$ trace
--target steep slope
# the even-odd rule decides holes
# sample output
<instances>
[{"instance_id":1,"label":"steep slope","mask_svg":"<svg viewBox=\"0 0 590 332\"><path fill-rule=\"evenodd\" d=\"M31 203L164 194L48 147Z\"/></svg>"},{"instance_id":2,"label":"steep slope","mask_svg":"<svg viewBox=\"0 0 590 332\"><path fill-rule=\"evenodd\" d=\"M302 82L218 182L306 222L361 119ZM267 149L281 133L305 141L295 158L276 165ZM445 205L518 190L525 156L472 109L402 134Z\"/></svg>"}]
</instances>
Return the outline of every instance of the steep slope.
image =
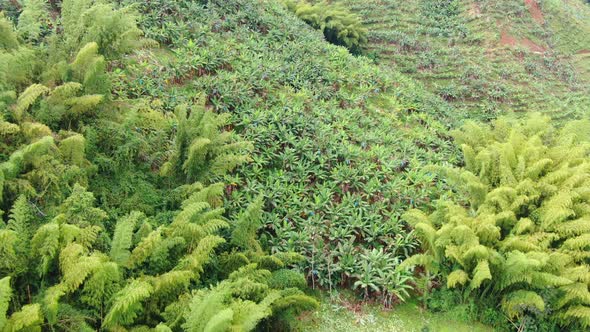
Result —
<instances>
[{"instance_id":1,"label":"steep slope","mask_svg":"<svg viewBox=\"0 0 590 332\"><path fill-rule=\"evenodd\" d=\"M210 1L206 6L181 1L171 7L143 4L146 35L162 42L177 57L171 57L165 52L139 54L134 69L120 78L128 84L135 84L137 93L171 109L181 102L179 95L189 95L196 99L201 93L209 108L217 112L231 114L231 126L254 145L252 163L240 168L237 174L226 179L227 202L231 214L238 211L255 196L262 193L266 196L263 239L271 251L287 249L302 253L306 258L302 265L312 285L325 287L350 286L364 276L386 294L389 281L379 276L393 271L397 260L410 252L416 243L398 217L409 207L427 205L446 188L421 166L433 162L456 162L456 152L447 135L448 127L438 122L437 118L450 120L448 108L442 100L428 93L418 84L398 73L382 70L365 57L354 57L344 48L328 44L320 33L312 29L275 1ZM365 264L368 256L386 270L380 272ZM367 286L360 286L368 293L374 292Z\"/></svg>"},{"instance_id":2,"label":"steep slope","mask_svg":"<svg viewBox=\"0 0 590 332\"><path fill-rule=\"evenodd\" d=\"M339 0L338 2L363 16L370 31L369 48L382 66L392 66L423 82L429 90L441 96L463 111L461 115L472 118L490 118L496 116L498 112L515 111L519 112L534 111L544 112L556 118L563 118L582 115L590 104L588 95L590 82L588 50L590 46L590 7L579 0L566 1L554 0L478 0L460 1L456 0L366 1Z\"/></svg>"}]
</instances>

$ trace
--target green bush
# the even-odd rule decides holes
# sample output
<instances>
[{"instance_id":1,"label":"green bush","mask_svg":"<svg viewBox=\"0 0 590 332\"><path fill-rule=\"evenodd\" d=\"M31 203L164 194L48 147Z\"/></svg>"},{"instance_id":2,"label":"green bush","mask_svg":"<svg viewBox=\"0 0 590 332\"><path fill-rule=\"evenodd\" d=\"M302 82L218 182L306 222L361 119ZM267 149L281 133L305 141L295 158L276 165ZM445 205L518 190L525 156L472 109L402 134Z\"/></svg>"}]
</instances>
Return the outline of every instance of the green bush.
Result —
<instances>
[{"instance_id":1,"label":"green bush","mask_svg":"<svg viewBox=\"0 0 590 332\"><path fill-rule=\"evenodd\" d=\"M322 31L327 41L337 45L345 46L354 53L360 52L367 42L367 38L368 30L363 27L361 18L344 8L335 4L328 3L327 1L315 4L310 4L304 1L298 2L288 1L286 6L301 19L314 28Z\"/></svg>"},{"instance_id":2,"label":"green bush","mask_svg":"<svg viewBox=\"0 0 590 332\"><path fill-rule=\"evenodd\" d=\"M317 302L299 290L274 289L268 285L272 273L249 261L272 260L272 266L285 267L280 258L265 255L257 236L264 197L260 196L232 222L222 209L225 185L216 181L247 160L251 144L244 141L227 126L229 115L216 114L191 92L183 91L183 102L175 105L176 113L168 112L162 103L149 101L130 92L132 85L119 82L115 85L125 98L111 94L112 70L126 70L128 57L138 56L133 51L144 44L135 22L136 14L130 7L121 8L103 1L67 0L50 3L32 0L25 2L16 27L0 15L0 291L0 331L120 331L133 330L176 331L221 331L229 326L242 331L254 330L261 321L284 311L286 303L294 311L317 307ZM286 253L280 256L291 264L292 256Z\"/></svg>"},{"instance_id":3,"label":"green bush","mask_svg":"<svg viewBox=\"0 0 590 332\"><path fill-rule=\"evenodd\" d=\"M296 288L302 290L307 289L307 282L304 276L300 273L292 270L286 269L281 269L273 272L269 281L269 285L273 288L280 289L292 288Z\"/></svg>"},{"instance_id":4,"label":"green bush","mask_svg":"<svg viewBox=\"0 0 590 332\"><path fill-rule=\"evenodd\" d=\"M429 215L417 210L410 211L403 217L413 225L421 241L424 252L411 257L399 266L423 265L432 273L442 273L449 288L460 288L467 295L483 298L495 298L509 318L521 322L538 321L545 325L555 322L569 330L583 329L590 327L590 271L587 264L590 256L590 190L590 121L572 121L560 130L551 126L549 117L531 116L525 121L501 119L488 126L470 123L455 133L455 139L462 146L465 162L465 168L440 168L443 178L454 184L465 199L458 196L441 200L435 212Z\"/></svg>"}]
</instances>

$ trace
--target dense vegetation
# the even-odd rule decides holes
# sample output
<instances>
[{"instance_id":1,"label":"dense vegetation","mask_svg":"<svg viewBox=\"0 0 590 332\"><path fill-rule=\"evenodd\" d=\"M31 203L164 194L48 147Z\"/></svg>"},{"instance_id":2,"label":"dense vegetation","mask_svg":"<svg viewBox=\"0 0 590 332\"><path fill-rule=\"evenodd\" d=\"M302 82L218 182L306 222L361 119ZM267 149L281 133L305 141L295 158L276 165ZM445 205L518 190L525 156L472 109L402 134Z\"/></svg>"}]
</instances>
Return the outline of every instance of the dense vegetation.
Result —
<instances>
[{"instance_id":1,"label":"dense vegetation","mask_svg":"<svg viewBox=\"0 0 590 332\"><path fill-rule=\"evenodd\" d=\"M439 201L436 210L428 216L417 209L407 213L404 218L414 226L422 241L424 251L404 261L401 266L416 264L424 265L429 273L443 275L448 288L461 288L464 297L476 296L492 303L501 303L502 309L509 318L516 320L522 329L537 325L542 330L547 330L550 323L570 328L590 328L590 271L587 264L590 252L590 227L589 218L590 182L590 121L571 122L560 130L553 129L548 118L532 117L528 121L517 123L502 119L494 122L493 127L482 127L470 123L455 135L458 143L462 145L465 162L463 169L445 168L441 172L465 194L464 200L451 199Z\"/></svg>"},{"instance_id":2,"label":"dense vegetation","mask_svg":"<svg viewBox=\"0 0 590 332\"><path fill-rule=\"evenodd\" d=\"M301 292L306 286L303 274L288 268L302 257L287 253L265 254L257 241L256 232L260 224L261 197L230 220L223 217L222 198L224 185L213 180L247 160L251 145L224 128L228 119L207 109L197 100L177 105L174 112L168 112L160 105L141 98L121 99L111 93L111 76L107 69L117 66L124 69L124 53L155 43L142 39L135 22L137 16L128 8L117 9L107 3L67 0L54 7L41 1L27 1L19 16L16 31L4 16L0 22L3 28L0 64L2 107L2 205L6 222L0 223L0 327L3 331L42 330L87 331L124 329L168 331L183 329L188 331L251 330L263 319L317 306L317 302ZM59 14L47 22L48 13Z\"/></svg>"},{"instance_id":3,"label":"dense vegetation","mask_svg":"<svg viewBox=\"0 0 590 332\"><path fill-rule=\"evenodd\" d=\"M537 331L582 330L590 328L589 229L590 123L582 118L588 106L588 10L581 2L548 0L538 2L425 0L399 1L141 0L9 0L0 4L0 331L230 331L307 329L294 318L303 311L319 307L311 289L341 292L391 308L407 300L432 311L450 311L466 321L478 320L501 330ZM513 116L482 124L464 119L490 120L511 110L550 113L519 120ZM540 23L536 8L545 13Z\"/></svg>"},{"instance_id":4,"label":"dense vegetation","mask_svg":"<svg viewBox=\"0 0 590 332\"><path fill-rule=\"evenodd\" d=\"M337 0L332 2L339 4L362 16L369 31L368 52L382 65L395 68L424 83L428 90L445 99L457 109L455 116L470 119L491 119L506 112L542 112L556 119L566 119L584 115L589 104L590 68L590 10L582 1L538 0L466 0L411 0L407 1L385 0L356 1L352 0Z\"/></svg>"}]
</instances>

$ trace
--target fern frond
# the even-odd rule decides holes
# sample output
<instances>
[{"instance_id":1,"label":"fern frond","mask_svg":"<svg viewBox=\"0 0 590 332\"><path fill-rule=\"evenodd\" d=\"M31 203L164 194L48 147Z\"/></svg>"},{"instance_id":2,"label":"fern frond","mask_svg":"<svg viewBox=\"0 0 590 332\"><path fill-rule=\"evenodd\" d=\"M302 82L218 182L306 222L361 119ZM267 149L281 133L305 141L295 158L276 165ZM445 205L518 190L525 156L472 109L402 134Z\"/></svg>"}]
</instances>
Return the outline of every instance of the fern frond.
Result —
<instances>
[{"instance_id":1,"label":"fern frond","mask_svg":"<svg viewBox=\"0 0 590 332\"><path fill-rule=\"evenodd\" d=\"M31 41L35 41L41 36L42 27L49 16L49 12L47 10L47 2L42 0L29 0L24 3L23 9L19 17L18 24L18 33L26 40Z\"/></svg>"},{"instance_id":2,"label":"fern frond","mask_svg":"<svg viewBox=\"0 0 590 332\"><path fill-rule=\"evenodd\" d=\"M482 283L486 280L492 280L492 276L490 271L489 264L487 260L480 260L477 265L473 271L473 274L470 286L472 289L476 289L480 287Z\"/></svg>"},{"instance_id":3,"label":"fern frond","mask_svg":"<svg viewBox=\"0 0 590 332\"><path fill-rule=\"evenodd\" d=\"M576 305L578 306L573 306L568 308L561 316L566 319L574 319L578 321L582 327L586 328L590 327L590 306Z\"/></svg>"},{"instance_id":4,"label":"fern frond","mask_svg":"<svg viewBox=\"0 0 590 332\"><path fill-rule=\"evenodd\" d=\"M468 281L469 277L469 275L464 271L460 269L459 270L455 270L448 275L447 278L447 287L450 288L454 288L458 286L456 285L463 285Z\"/></svg>"},{"instance_id":5,"label":"fern frond","mask_svg":"<svg viewBox=\"0 0 590 332\"><path fill-rule=\"evenodd\" d=\"M144 217L142 213L138 212L132 212L130 215L119 220L116 225L111 245L111 249L109 254L112 260L118 264L125 266L130 255L129 249L131 248L133 237L133 233L136 226Z\"/></svg>"},{"instance_id":6,"label":"fern frond","mask_svg":"<svg viewBox=\"0 0 590 332\"><path fill-rule=\"evenodd\" d=\"M69 113L75 118L77 118L96 108L104 99L104 96L100 94L93 94L91 95L85 95L77 97L73 97L69 98L65 101L65 105L69 106Z\"/></svg>"},{"instance_id":7,"label":"fern frond","mask_svg":"<svg viewBox=\"0 0 590 332\"><path fill-rule=\"evenodd\" d=\"M80 166L84 163L85 159L85 147L86 141L83 135L77 134L62 140L59 144L59 149L64 159L68 161L74 165Z\"/></svg>"},{"instance_id":8,"label":"fern frond","mask_svg":"<svg viewBox=\"0 0 590 332\"><path fill-rule=\"evenodd\" d=\"M231 243L242 249L252 251L255 253L261 253L262 249L257 239L257 232L261 225L261 220L262 206L264 197L260 194L238 218L231 235Z\"/></svg>"},{"instance_id":9,"label":"fern frond","mask_svg":"<svg viewBox=\"0 0 590 332\"><path fill-rule=\"evenodd\" d=\"M142 307L141 302L150 297L153 292L153 288L151 284L145 281L137 280L133 280L113 297L113 303L104 320L102 326L107 329L112 327L121 325L122 326L133 323Z\"/></svg>"},{"instance_id":10,"label":"fern frond","mask_svg":"<svg viewBox=\"0 0 590 332\"><path fill-rule=\"evenodd\" d=\"M84 283L81 297L80 298L83 302L91 306L100 312L104 312L107 305L119 289L119 284L122 278L122 274L117 264L113 262L103 262Z\"/></svg>"},{"instance_id":11,"label":"fern frond","mask_svg":"<svg viewBox=\"0 0 590 332\"><path fill-rule=\"evenodd\" d=\"M18 234L13 231L4 229L0 229L0 270L6 270L11 271L17 266L18 258L17 254L16 247L18 243Z\"/></svg>"},{"instance_id":12,"label":"fern frond","mask_svg":"<svg viewBox=\"0 0 590 332\"><path fill-rule=\"evenodd\" d=\"M173 296L177 295L187 290L193 276L192 271L180 270L178 271L172 271L162 274L158 276L153 279L154 294L161 298L172 295Z\"/></svg>"},{"instance_id":13,"label":"fern frond","mask_svg":"<svg viewBox=\"0 0 590 332\"><path fill-rule=\"evenodd\" d=\"M563 244L563 248L571 250L580 250L589 249L590 247L590 233L588 233L575 237L567 239Z\"/></svg>"},{"instance_id":14,"label":"fern frond","mask_svg":"<svg viewBox=\"0 0 590 332\"><path fill-rule=\"evenodd\" d=\"M19 44L16 33L15 33L13 25L5 18L4 13L0 13L0 49L10 50L17 48Z\"/></svg>"},{"instance_id":15,"label":"fern frond","mask_svg":"<svg viewBox=\"0 0 590 332\"><path fill-rule=\"evenodd\" d=\"M231 308L227 308L220 311L210 318L203 330L203 332L210 332L225 331L229 330L232 324L234 317L234 313Z\"/></svg>"},{"instance_id":16,"label":"fern frond","mask_svg":"<svg viewBox=\"0 0 590 332\"><path fill-rule=\"evenodd\" d=\"M271 291L259 304L251 301L236 301L232 303L231 307L234 312L233 328L245 331L251 331L255 329L259 321L271 315L272 314L271 305L277 300L281 298L281 294L280 291Z\"/></svg>"},{"instance_id":17,"label":"fern frond","mask_svg":"<svg viewBox=\"0 0 590 332\"><path fill-rule=\"evenodd\" d=\"M43 95L49 93L50 89L43 85L39 84L32 84L22 93L20 95L14 108L14 113L15 117L18 121L22 121L26 112L30 106L34 104L39 97Z\"/></svg>"},{"instance_id":18,"label":"fern frond","mask_svg":"<svg viewBox=\"0 0 590 332\"><path fill-rule=\"evenodd\" d=\"M67 292L71 292L79 288L86 278L100 268L102 263L102 258L96 253L89 256L84 256L85 248L78 244L73 243L66 246L60 253L60 267L62 271L62 282Z\"/></svg>"},{"instance_id":19,"label":"fern frond","mask_svg":"<svg viewBox=\"0 0 590 332\"><path fill-rule=\"evenodd\" d=\"M588 289L588 284L578 282L574 283L560 287L560 290L566 293L558 300L557 305L558 308L561 308L570 303L579 304L590 305L590 292Z\"/></svg>"},{"instance_id":20,"label":"fern frond","mask_svg":"<svg viewBox=\"0 0 590 332\"><path fill-rule=\"evenodd\" d=\"M149 258L153 251L162 241L161 231L160 227L149 234L149 235L142 239L138 245L134 248L128 260L128 267L133 268L140 265L144 262Z\"/></svg>"},{"instance_id":21,"label":"fern frond","mask_svg":"<svg viewBox=\"0 0 590 332\"><path fill-rule=\"evenodd\" d=\"M536 293L531 291L520 290L508 294L504 298L502 302L502 307L504 311L509 317L514 318L520 315L525 311L533 309L543 312L545 308L545 303L541 296Z\"/></svg>"},{"instance_id":22,"label":"fern frond","mask_svg":"<svg viewBox=\"0 0 590 332\"><path fill-rule=\"evenodd\" d=\"M222 283L207 291L203 290L196 292L191 301L189 309L185 315L186 321L183 325L183 329L190 331L204 331L211 318L226 308L226 302L231 298L231 291L230 284L226 282L222 282Z\"/></svg>"},{"instance_id":23,"label":"fern frond","mask_svg":"<svg viewBox=\"0 0 590 332\"><path fill-rule=\"evenodd\" d=\"M49 267L54 258L56 257L59 247L60 229L58 223L48 223L41 226L36 232L31 241L32 252L37 256L41 258L41 263L37 268L39 274L44 275L49 271Z\"/></svg>"},{"instance_id":24,"label":"fern frond","mask_svg":"<svg viewBox=\"0 0 590 332\"><path fill-rule=\"evenodd\" d=\"M63 84L56 87L52 90L48 99L54 102L62 102L69 98L74 96L82 90L83 85L77 82L67 82Z\"/></svg>"},{"instance_id":25,"label":"fern frond","mask_svg":"<svg viewBox=\"0 0 590 332\"><path fill-rule=\"evenodd\" d=\"M44 308L43 307L47 319L49 323L54 324L57 322L57 319L59 307L59 302L60 298L66 294L66 286L63 284L58 284L47 289L44 296L42 301Z\"/></svg>"},{"instance_id":26,"label":"fern frond","mask_svg":"<svg viewBox=\"0 0 590 332\"><path fill-rule=\"evenodd\" d=\"M12 294L12 289L10 285L10 277L5 277L0 280L0 330L4 330L3 329L6 324L7 320L6 314L7 316L8 309Z\"/></svg>"},{"instance_id":27,"label":"fern frond","mask_svg":"<svg viewBox=\"0 0 590 332\"><path fill-rule=\"evenodd\" d=\"M181 259L176 269L183 270L189 270L193 272L193 278L198 279L200 275L203 271L203 266L209 261L212 251L220 244L226 242L222 237L209 235L205 237L200 241L197 246L192 252Z\"/></svg>"},{"instance_id":28,"label":"fern frond","mask_svg":"<svg viewBox=\"0 0 590 332\"><path fill-rule=\"evenodd\" d=\"M43 320L43 316L41 310L40 304L29 304L22 307L20 311L13 313L7 322L4 328L4 331L12 332L23 331L40 331Z\"/></svg>"}]
</instances>

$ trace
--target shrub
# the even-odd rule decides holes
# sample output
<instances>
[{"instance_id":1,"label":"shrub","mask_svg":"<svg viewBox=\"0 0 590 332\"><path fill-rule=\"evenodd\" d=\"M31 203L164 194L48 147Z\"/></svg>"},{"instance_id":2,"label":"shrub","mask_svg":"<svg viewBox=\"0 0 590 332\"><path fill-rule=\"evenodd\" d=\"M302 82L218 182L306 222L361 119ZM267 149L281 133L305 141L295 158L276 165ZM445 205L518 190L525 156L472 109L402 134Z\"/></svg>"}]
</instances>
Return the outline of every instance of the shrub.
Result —
<instances>
[{"instance_id":1,"label":"shrub","mask_svg":"<svg viewBox=\"0 0 590 332\"><path fill-rule=\"evenodd\" d=\"M273 272L269 281L269 285L273 288L280 289L293 288L297 288L303 290L307 288L307 283L305 277L301 273L291 270L285 269L281 269Z\"/></svg>"},{"instance_id":2,"label":"shrub","mask_svg":"<svg viewBox=\"0 0 590 332\"><path fill-rule=\"evenodd\" d=\"M345 46L354 53L358 53L367 42L367 38L368 30L362 26L362 22L359 16L342 7L329 3L325 1L317 4L310 4L304 1L299 3L291 2L287 2L287 7L292 11L300 18L314 28L322 31L327 41L337 45Z\"/></svg>"},{"instance_id":3,"label":"shrub","mask_svg":"<svg viewBox=\"0 0 590 332\"><path fill-rule=\"evenodd\" d=\"M519 320L529 316L556 322L569 329L590 327L590 270L588 266L590 253L590 121L572 121L560 130L552 127L547 117L530 116L526 121L498 120L488 126L469 123L455 133L456 140L462 146L465 163L465 168L440 168L444 178L456 185L465 198L445 199L440 201L434 213L429 215L417 210L406 213L404 218L414 226L423 246L424 252L411 257L399 266L424 265L429 271L443 273L448 288L460 288L467 294L489 297L495 297L508 317Z\"/></svg>"}]
</instances>

